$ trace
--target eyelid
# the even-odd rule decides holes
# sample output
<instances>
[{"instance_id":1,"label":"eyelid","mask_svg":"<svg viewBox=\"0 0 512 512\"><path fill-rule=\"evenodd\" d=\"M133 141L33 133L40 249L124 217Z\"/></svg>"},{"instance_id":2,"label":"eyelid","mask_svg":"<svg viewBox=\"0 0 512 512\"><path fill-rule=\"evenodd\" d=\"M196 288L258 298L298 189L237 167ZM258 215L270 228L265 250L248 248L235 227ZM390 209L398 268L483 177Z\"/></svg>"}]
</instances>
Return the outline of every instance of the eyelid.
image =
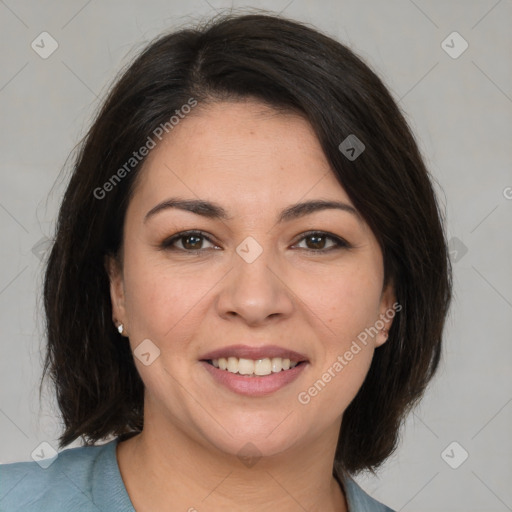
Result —
<instances>
[{"instance_id":1,"label":"eyelid","mask_svg":"<svg viewBox=\"0 0 512 512\"><path fill-rule=\"evenodd\" d=\"M327 253L334 250L341 249L349 249L353 247L351 244L341 237L330 232L319 230L311 230L304 232L302 232L293 244L292 247L310 236L315 235L330 239L334 242L334 246L326 249L317 249L299 248L300 250L304 250L311 253ZM192 235L196 235L206 240L210 243L218 247L218 244L214 241L212 236L205 232L200 230L196 230L192 229L179 232L166 239L160 244L159 248L163 250L173 250L185 253L198 254L214 248L191 250L180 249L172 246L174 243L184 237Z\"/></svg>"},{"instance_id":2,"label":"eyelid","mask_svg":"<svg viewBox=\"0 0 512 512\"><path fill-rule=\"evenodd\" d=\"M327 253L332 250L341 249L349 249L353 246L343 238L327 231L319 230L310 230L300 234L300 238L297 238L296 242L294 242L294 245L308 237L314 235L318 235L330 239L334 241L335 245L327 249L311 249L303 248L303 250L314 253Z\"/></svg>"},{"instance_id":3,"label":"eyelid","mask_svg":"<svg viewBox=\"0 0 512 512\"><path fill-rule=\"evenodd\" d=\"M213 237L205 232L200 230L196 230L192 229L179 232L167 238L160 244L160 248L164 250L174 250L186 253L190 253L192 254L204 252L207 249L188 250L180 249L172 246L175 242L187 236L195 235L199 236L203 238L212 244L217 246L216 242L212 239Z\"/></svg>"}]
</instances>

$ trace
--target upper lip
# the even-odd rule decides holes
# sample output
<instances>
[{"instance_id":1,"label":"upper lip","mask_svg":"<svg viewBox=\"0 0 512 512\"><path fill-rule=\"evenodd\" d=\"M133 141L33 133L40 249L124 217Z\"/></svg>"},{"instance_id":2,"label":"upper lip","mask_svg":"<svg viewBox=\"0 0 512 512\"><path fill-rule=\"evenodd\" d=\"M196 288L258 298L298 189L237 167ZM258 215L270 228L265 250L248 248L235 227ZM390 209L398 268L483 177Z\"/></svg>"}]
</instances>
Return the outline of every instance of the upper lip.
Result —
<instances>
[{"instance_id":1,"label":"upper lip","mask_svg":"<svg viewBox=\"0 0 512 512\"><path fill-rule=\"evenodd\" d=\"M243 345L232 345L214 350L205 354L200 357L200 360L211 360L215 359L233 357L256 360L260 359L277 357L285 359L289 359L296 362L307 361L308 359L305 355L292 350L274 345L255 346Z\"/></svg>"}]
</instances>

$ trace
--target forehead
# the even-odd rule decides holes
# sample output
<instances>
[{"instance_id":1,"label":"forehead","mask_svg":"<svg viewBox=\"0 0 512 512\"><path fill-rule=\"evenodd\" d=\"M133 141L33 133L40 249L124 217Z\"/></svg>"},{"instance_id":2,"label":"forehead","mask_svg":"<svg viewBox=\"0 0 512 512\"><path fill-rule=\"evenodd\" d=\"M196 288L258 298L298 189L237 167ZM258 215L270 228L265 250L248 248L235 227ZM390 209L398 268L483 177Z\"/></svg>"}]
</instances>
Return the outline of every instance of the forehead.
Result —
<instances>
[{"instance_id":1,"label":"forehead","mask_svg":"<svg viewBox=\"0 0 512 512\"><path fill-rule=\"evenodd\" d=\"M305 118L295 113L277 111L255 101L249 100L236 102L220 102L203 108L197 107L193 114L184 117L157 145L149 154L140 173L135 195L146 204L160 200L166 195L180 194L189 197L214 198L220 201L231 202L235 201L247 207L261 208L262 203L275 204L297 201L310 195L343 200L350 203L347 195L335 177L312 127Z\"/></svg>"}]
</instances>

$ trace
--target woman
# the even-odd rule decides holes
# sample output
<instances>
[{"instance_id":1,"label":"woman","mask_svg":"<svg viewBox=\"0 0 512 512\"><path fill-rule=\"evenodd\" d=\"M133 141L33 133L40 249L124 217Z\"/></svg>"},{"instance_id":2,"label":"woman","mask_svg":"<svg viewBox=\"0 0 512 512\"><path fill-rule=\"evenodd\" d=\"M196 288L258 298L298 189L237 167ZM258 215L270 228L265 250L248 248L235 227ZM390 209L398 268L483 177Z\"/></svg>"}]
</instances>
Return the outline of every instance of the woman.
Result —
<instances>
[{"instance_id":1,"label":"woman","mask_svg":"<svg viewBox=\"0 0 512 512\"><path fill-rule=\"evenodd\" d=\"M431 181L408 125L380 79L348 48L303 24L268 14L220 17L203 26L159 37L126 69L111 91L82 145L60 210L55 241L46 268L44 295L48 341L45 368L54 382L65 426L60 449L81 436L87 445L62 451L52 461L10 463L0 468L2 510L100 510L175 511L255 510L390 511L362 490L351 477L364 469L374 471L396 448L400 423L421 396L438 365L444 323L451 296L451 273L441 218Z\"/></svg>"}]
</instances>

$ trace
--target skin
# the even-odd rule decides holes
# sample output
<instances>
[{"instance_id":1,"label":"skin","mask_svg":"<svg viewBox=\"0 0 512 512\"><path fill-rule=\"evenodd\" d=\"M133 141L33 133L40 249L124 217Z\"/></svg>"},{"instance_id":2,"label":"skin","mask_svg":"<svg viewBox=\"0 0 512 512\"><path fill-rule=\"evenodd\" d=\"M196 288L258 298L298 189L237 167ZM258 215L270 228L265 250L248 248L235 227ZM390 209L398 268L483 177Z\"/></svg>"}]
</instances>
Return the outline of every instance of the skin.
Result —
<instances>
[{"instance_id":1,"label":"skin","mask_svg":"<svg viewBox=\"0 0 512 512\"><path fill-rule=\"evenodd\" d=\"M117 457L123 481L137 511L264 511L270 502L277 511L346 511L346 498L331 473L343 413L363 383L375 349L386 341L385 333L372 336L352 360L306 405L299 403L298 394L309 389L366 328L373 325L396 302L391 285L383 290L383 258L377 239L359 215L336 209L324 209L284 223L275 223L279 212L292 204L313 199L336 200L354 206L330 168L311 126L301 116L276 112L253 100L200 106L171 131L147 157L125 217L122 263L107 259L114 323L123 323L132 351L146 338L159 348L161 354L148 367L135 357L135 363L145 386L145 421L142 433L118 445ZM275 344L306 354L310 362L299 377L281 390L263 397L241 396L216 383L199 361L201 355L214 349L240 343L257 346ZM230 220L211 219L175 208L162 210L144 222L145 214L161 201L177 196L183 199L203 199L220 204L230 216ZM254 238L264 251L253 263L247 263L235 250L248 235ZM206 238L176 240L174 250L161 248L161 244L173 235L191 229L203 231ZM326 235L317 240L302 234L310 230L328 232L348 242L351 246L330 250L337 242ZM237 454L249 452L248 441L256 447L261 458L249 468Z\"/></svg>"}]
</instances>

